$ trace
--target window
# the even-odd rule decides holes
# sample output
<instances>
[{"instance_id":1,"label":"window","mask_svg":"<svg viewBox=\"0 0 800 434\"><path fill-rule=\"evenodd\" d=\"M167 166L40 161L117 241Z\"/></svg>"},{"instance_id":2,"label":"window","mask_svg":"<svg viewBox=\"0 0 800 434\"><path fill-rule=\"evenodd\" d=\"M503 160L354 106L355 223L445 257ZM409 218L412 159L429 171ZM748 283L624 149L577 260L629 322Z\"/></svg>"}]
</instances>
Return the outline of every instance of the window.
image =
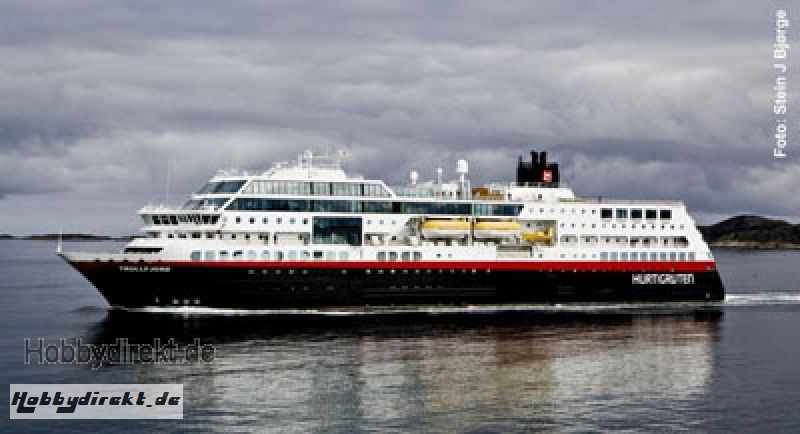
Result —
<instances>
[{"instance_id":1,"label":"window","mask_svg":"<svg viewBox=\"0 0 800 434\"><path fill-rule=\"evenodd\" d=\"M241 259L243 256L243 251L239 250L235 250L237 251L233 251L232 256L233 259Z\"/></svg>"},{"instance_id":2,"label":"window","mask_svg":"<svg viewBox=\"0 0 800 434\"><path fill-rule=\"evenodd\" d=\"M282 224L282 219L283 218L279 217L277 218L276 219L276 223L278 224Z\"/></svg>"},{"instance_id":3,"label":"window","mask_svg":"<svg viewBox=\"0 0 800 434\"><path fill-rule=\"evenodd\" d=\"M249 223L252 224L256 223L255 222L255 218L254 217L250 217L249 219Z\"/></svg>"},{"instance_id":4,"label":"window","mask_svg":"<svg viewBox=\"0 0 800 434\"><path fill-rule=\"evenodd\" d=\"M414 251L413 254L413 260L418 261L422 259L422 253L418 251Z\"/></svg>"},{"instance_id":5,"label":"window","mask_svg":"<svg viewBox=\"0 0 800 434\"><path fill-rule=\"evenodd\" d=\"M601 209L601 218L605 219L609 219L612 218L612 209L610 208L605 208Z\"/></svg>"},{"instance_id":6,"label":"window","mask_svg":"<svg viewBox=\"0 0 800 434\"><path fill-rule=\"evenodd\" d=\"M287 259L290 260L296 260L298 257L298 252L294 250L289 250L291 251L288 251Z\"/></svg>"},{"instance_id":7,"label":"window","mask_svg":"<svg viewBox=\"0 0 800 434\"><path fill-rule=\"evenodd\" d=\"M404 261L408 261L411 260L411 253L407 251L403 251L401 255L401 259Z\"/></svg>"},{"instance_id":8,"label":"window","mask_svg":"<svg viewBox=\"0 0 800 434\"><path fill-rule=\"evenodd\" d=\"M308 218L303 218L302 220L302 224L305 225L309 224L308 223Z\"/></svg>"},{"instance_id":9,"label":"window","mask_svg":"<svg viewBox=\"0 0 800 434\"><path fill-rule=\"evenodd\" d=\"M391 261L395 261L398 259L398 255L396 251L390 251L389 254L389 260Z\"/></svg>"},{"instance_id":10,"label":"window","mask_svg":"<svg viewBox=\"0 0 800 434\"><path fill-rule=\"evenodd\" d=\"M203 259L202 258L202 252L200 251L192 251L190 254L190 259L194 261Z\"/></svg>"},{"instance_id":11,"label":"window","mask_svg":"<svg viewBox=\"0 0 800 434\"><path fill-rule=\"evenodd\" d=\"M386 260L386 252L382 251L378 251L380 252L377 252L377 260L384 261Z\"/></svg>"},{"instance_id":12,"label":"window","mask_svg":"<svg viewBox=\"0 0 800 434\"><path fill-rule=\"evenodd\" d=\"M659 255L659 260L662 261L666 261L667 257L667 256L666 252L660 252Z\"/></svg>"},{"instance_id":13,"label":"window","mask_svg":"<svg viewBox=\"0 0 800 434\"><path fill-rule=\"evenodd\" d=\"M215 258L215 252L213 251L205 251L204 254L204 259L207 260L214 260Z\"/></svg>"},{"instance_id":14,"label":"window","mask_svg":"<svg viewBox=\"0 0 800 434\"><path fill-rule=\"evenodd\" d=\"M312 235L314 244L345 244L359 246L362 244L362 219L353 217L313 217L312 228Z\"/></svg>"},{"instance_id":15,"label":"window","mask_svg":"<svg viewBox=\"0 0 800 434\"><path fill-rule=\"evenodd\" d=\"M268 224L268 220L269 221L267 217L263 217L265 218L262 218L262 223L264 224Z\"/></svg>"},{"instance_id":16,"label":"window","mask_svg":"<svg viewBox=\"0 0 800 434\"><path fill-rule=\"evenodd\" d=\"M638 253L636 252L631 252L630 255L630 260L635 261L638 259Z\"/></svg>"},{"instance_id":17,"label":"window","mask_svg":"<svg viewBox=\"0 0 800 434\"><path fill-rule=\"evenodd\" d=\"M282 251L277 251L276 250L275 255L276 260L283 260L285 257L285 253Z\"/></svg>"},{"instance_id":18,"label":"window","mask_svg":"<svg viewBox=\"0 0 800 434\"><path fill-rule=\"evenodd\" d=\"M236 217L235 219L235 223L237 223L237 224L241 223L241 217Z\"/></svg>"},{"instance_id":19,"label":"window","mask_svg":"<svg viewBox=\"0 0 800 434\"><path fill-rule=\"evenodd\" d=\"M660 219L671 219L671 210L667 209L661 209L659 215L660 213Z\"/></svg>"},{"instance_id":20,"label":"window","mask_svg":"<svg viewBox=\"0 0 800 434\"><path fill-rule=\"evenodd\" d=\"M614 261L618 260L618 252L611 252L610 260Z\"/></svg>"},{"instance_id":21,"label":"window","mask_svg":"<svg viewBox=\"0 0 800 434\"><path fill-rule=\"evenodd\" d=\"M322 259L323 257L323 252L321 251L314 251L313 254L313 258L316 259Z\"/></svg>"},{"instance_id":22,"label":"window","mask_svg":"<svg viewBox=\"0 0 800 434\"><path fill-rule=\"evenodd\" d=\"M620 260L625 261L629 260L628 259L628 253L626 252L621 252L620 255Z\"/></svg>"},{"instance_id":23,"label":"window","mask_svg":"<svg viewBox=\"0 0 800 434\"><path fill-rule=\"evenodd\" d=\"M622 208L618 208L617 210L616 208L616 218L619 219L626 219L627 217L627 209Z\"/></svg>"},{"instance_id":24,"label":"window","mask_svg":"<svg viewBox=\"0 0 800 434\"><path fill-rule=\"evenodd\" d=\"M649 209L645 210L645 215L646 219L654 219L657 217L657 213L655 209Z\"/></svg>"},{"instance_id":25,"label":"window","mask_svg":"<svg viewBox=\"0 0 800 434\"><path fill-rule=\"evenodd\" d=\"M221 260L225 260L229 259L228 252L226 251L219 251L219 259Z\"/></svg>"},{"instance_id":26,"label":"window","mask_svg":"<svg viewBox=\"0 0 800 434\"><path fill-rule=\"evenodd\" d=\"M261 259L266 260L270 259L270 251L265 250L261 252Z\"/></svg>"},{"instance_id":27,"label":"window","mask_svg":"<svg viewBox=\"0 0 800 434\"><path fill-rule=\"evenodd\" d=\"M197 194L207 194L230 193L234 193L239 191L239 190L245 182L244 180L235 180L231 181L210 182L205 185L199 190Z\"/></svg>"},{"instance_id":28,"label":"window","mask_svg":"<svg viewBox=\"0 0 800 434\"><path fill-rule=\"evenodd\" d=\"M294 218L290 218L289 220L289 224L294 224L296 223L296 219Z\"/></svg>"},{"instance_id":29,"label":"window","mask_svg":"<svg viewBox=\"0 0 800 434\"><path fill-rule=\"evenodd\" d=\"M695 260L695 252L689 252L688 255L688 259L691 261Z\"/></svg>"},{"instance_id":30,"label":"window","mask_svg":"<svg viewBox=\"0 0 800 434\"><path fill-rule=\"evenodd\" d=\"M601 252L600 255L600 259L605 260L609 259L608 258L608 252Z\"/></svg>"},{"instance_id":31,"label":"window","mask_svg":"<svg viewBox=\"0 0 800 434\"><path fill-rule=\"evenodd\" d=\"M631 218L634 219L641 219L642 217L642 209L632 209L631 212Z\"/></svg>"}]
</instances>

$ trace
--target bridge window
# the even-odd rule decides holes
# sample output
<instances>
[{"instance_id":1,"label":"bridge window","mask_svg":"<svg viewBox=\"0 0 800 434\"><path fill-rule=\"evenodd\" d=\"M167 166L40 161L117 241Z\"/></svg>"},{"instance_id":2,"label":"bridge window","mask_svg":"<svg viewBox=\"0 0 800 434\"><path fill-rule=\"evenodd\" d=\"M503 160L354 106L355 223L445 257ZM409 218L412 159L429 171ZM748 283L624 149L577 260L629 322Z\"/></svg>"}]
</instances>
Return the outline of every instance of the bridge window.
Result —
<instances>
[{"instance_id":1,"label":"bridge window","mask_svg":"<svg viewBox=\"0 0 800 434\"><path fill-rule=\"evenodd\" d=\"M671 219L671 210L667 209L662 209L659 214L661 219Z\"/></svg>"},{"instance_id":2,"label":"bridge window","mask_svg":"<svg viewBox=\"0 0 800 434\"><path fill-rule=\"evenodd\" d=\"M626 219L627 217L627 209L622 208L618 208L617 210L616 208L616 218L619 219Z\"/></svg>"},{"instance_id":3,"label":"bridge window","mask_svg":"<svg viewBox=\"0 0 800 434\"><path fill-rule=\"evenodd\" d=\"M606 219L611 219L612 217L612 209L610 208L602 208L601 211L601 218Z\"/></svg>"},{"instance_id":4,"label":"bridge window","mask_svg":"<svg viewBox=\"0 0 800 434\"><path fill-rule=\"evenodd\" d=\"M654 209L649 209L645 210L645 215L646 219L655 219L657 216L657 211Z\"/></svg>"},{"instance_id":5,"label":"bridge window","mask_svg":"<svg viewBox=\"0 0 800 434\"><path fill-rule=\"evenodd\" d=\"M361 236L363 231L361 218L338 217L313 217L312 224L312 235L314 244L347 244L356 246L360 246L362 242Z\"/></svg>"},{"instance_id":6,"label":"bridge window","mask_svg":"<svg viewBox=\"0 0 800 434\"><path fill-rule=\"evenodd\" d=\"M634 219L641 219L642 217L642 209L631 209L631 218Z\"/></svg>"}]
</instances>

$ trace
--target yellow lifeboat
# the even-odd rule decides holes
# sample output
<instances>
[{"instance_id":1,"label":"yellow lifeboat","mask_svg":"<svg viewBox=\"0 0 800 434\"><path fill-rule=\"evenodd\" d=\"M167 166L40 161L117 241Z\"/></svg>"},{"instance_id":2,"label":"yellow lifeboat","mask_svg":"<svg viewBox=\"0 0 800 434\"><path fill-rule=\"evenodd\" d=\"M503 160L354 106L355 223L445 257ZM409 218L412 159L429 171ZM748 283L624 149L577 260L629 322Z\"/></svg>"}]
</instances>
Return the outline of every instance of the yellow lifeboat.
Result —
<instances>
[{"instance_id":1,"label":"yellow lifeboat","mask_svg":"<svg viewBox=\"0 0 800 434\"><path fill-rule=\"evenodd\" d=\"M473 224L474 234L474 238L479 239L496 239L511 238L519 234L521 225L517 222L513 221L480 221Z\"/></svg>"},{"instance_id":2,"label":"yellow lifeboat","mask_svg":"<svg viewBox=\"0 0 800 434\"><path fill-rule=\"evenodd\" d=\"M537 231L533 232L522 232L522 238L526 241L533 243L553 243L554 233L553 228L549 227L544 230Z\"/></svg>"},{"instance_id":3,"label":"yellow lifeboat","mask_svg":"<svg viewBox=\"0 0 800 434\"><path fill-rule=\"evenodd\" d=\"M429 239L442 238L459 238L468 237L470 230L470 223L463 220L452 220L430 219L432 220L427 220L420 225L421 232L424 237Z\"/></svg>"}]
</instances>

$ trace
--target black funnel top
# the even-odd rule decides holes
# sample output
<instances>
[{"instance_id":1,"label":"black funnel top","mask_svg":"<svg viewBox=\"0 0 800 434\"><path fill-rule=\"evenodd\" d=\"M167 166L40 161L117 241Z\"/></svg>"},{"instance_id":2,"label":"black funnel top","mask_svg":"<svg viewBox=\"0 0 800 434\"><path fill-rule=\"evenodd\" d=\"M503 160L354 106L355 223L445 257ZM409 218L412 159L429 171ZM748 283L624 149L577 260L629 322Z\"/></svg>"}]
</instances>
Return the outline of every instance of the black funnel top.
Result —
<instances>
[{"instance_id":1,"label":"black funnel top","mask_svg":"<svg viewBox=\"0 0 800 434\"><path fill-rule=\"evenodd\" d=\"M517 171L517 185L534 185L557 186L560 180L559 169L557 163L547 163L547 152L545 151L538 153L533 149L530 154L531 158L531 162L524 162L521 155L519 159Z\"/></svg>"}]
</instances>

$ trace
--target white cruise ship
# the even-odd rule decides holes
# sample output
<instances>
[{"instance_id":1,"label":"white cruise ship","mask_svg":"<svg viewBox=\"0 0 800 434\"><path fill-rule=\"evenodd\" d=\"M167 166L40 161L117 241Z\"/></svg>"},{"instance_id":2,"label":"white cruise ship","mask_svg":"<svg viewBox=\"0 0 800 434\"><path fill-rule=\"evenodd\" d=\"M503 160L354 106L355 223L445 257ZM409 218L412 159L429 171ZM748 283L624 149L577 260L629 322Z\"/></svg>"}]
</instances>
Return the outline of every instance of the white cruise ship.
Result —
<instances>
[{"instance_id":1,"label":"white cruise ship","mask_svg":"<svg viewBox=\"0 0 800 434\"><path fill-rule=\"evenodd\" d=\"M293 162L275 164L265 172L219 171L181 207L147 206L140 210L144 236L131 241L121 253L59 253L101 292L111 306L123 308L172 307L182 306L243 309L297 309L436 306L509 305L536 303L600 302L718 301L725 296L712 254L681 201L637 201L578 197L560 182L558 164L548 162L546 153L531 152L531 161L519 160L515 182L472 187L468 179L468 163L460 159L456 164L457 179L445 182L441 168L433 181L419 181L417 172L411 171L408 186L389 186L381 180L350 175L341 168L338 158L321 157L306 151Z\"/></svg>"}]
</instances>

